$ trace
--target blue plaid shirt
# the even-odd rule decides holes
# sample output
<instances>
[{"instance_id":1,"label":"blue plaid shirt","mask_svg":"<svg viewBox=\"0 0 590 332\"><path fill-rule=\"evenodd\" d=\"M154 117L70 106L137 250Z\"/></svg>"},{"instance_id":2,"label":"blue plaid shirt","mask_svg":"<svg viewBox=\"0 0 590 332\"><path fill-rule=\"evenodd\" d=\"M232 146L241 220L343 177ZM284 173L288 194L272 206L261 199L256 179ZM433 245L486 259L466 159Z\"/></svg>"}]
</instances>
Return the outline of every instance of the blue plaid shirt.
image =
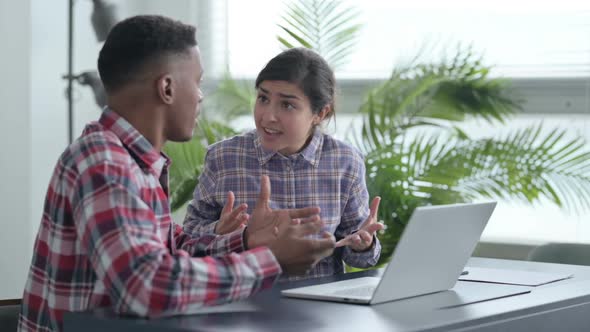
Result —
<instances>
[{"instance_id":1,"label":"blue plaid shirt","mask_svg":"<svg viewBox=\"0 0 590 332\"><path fill-rule=\"evenodd\" d=\"M316 130L309 144L301 152L288 156L263 149L255 130L214 144L208 150L204 168L194 193L194 199L190 202L184 224L185 232L196 235L214 233L214 229L226 200L228 191L234 191L236 205L247 202L250 215L255 206L260 188L260 175L268 175L271 182L271 197L270 206L274 209L319 206L321 210L321 218L325 224L325 230L334 234L337 240L355 232L369 215L369 198L365 180L365 168L362 155L352 147L320 131ZM373 245L368 251L356 252L347 247L337 249L332 256L324 258L303 278L326 276L345 272L343 262L353 267L366 268L376 264L381 250L380 244L375 236ZM290 280L301 278L293 276Z\"/></svg>"}]
</instances>

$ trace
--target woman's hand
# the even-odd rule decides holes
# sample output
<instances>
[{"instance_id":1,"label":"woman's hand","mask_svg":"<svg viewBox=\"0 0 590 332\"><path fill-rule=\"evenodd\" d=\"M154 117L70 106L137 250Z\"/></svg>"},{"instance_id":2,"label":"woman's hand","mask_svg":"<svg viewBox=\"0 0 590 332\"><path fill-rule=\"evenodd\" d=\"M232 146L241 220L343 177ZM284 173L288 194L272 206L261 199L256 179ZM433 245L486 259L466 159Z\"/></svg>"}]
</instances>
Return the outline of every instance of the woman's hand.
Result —
<instances>
[{"instance_id":1,"label":"woman's hand","mask_svg":"<svg viewBox=\"0 0 590 332\"><path fill-rule=\"evenodd\" d=\"M342 239L336 242L336 247L348 246L355 251L364 251L368 249L372 246L375 232L384 229L384 224L377 222L377 217L378 209L381 198L378 196L372 200L370 208L370 213L367 219L363 223L357 232L348 235Z\"/></svg>"},{"instance_id":2,"label":"woman's hand","mask_svg":"<svg viewBox=\"0 0 590 332\"><path fill-rule=\"evenodd\" d=\"M244 203L239 205L235 210L233 207L235 201L235 197L232 191L228 191L226 203L223 208L221 212L220 218L215 228L215 233L219 235L230 233L235 231L241 228L245 227L249 219L249 215L245 212L247 209L247 204Z\"/></svg>"}]
</instances>

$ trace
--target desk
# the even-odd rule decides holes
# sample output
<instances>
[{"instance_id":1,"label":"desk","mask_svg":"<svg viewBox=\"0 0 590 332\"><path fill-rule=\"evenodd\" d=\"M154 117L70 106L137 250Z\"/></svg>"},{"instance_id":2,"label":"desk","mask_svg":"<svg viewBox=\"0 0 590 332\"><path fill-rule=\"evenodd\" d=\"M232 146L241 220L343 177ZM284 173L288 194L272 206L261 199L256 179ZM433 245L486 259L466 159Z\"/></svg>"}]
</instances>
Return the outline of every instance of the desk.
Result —
<instances>
[{"instance_id":1,"label":"desk","mask_svg":"<svg viewBox=\"0 0 590 332\"><path fill-rule=\"evenodd\" d=\"M404 300L369 306L283 298L280 294L280 289L322 282L379 274L379 271L368 271L281 285L255 295L251 299L235 304L247 309L232 313L199 314L152 320L120 318L105 310L99 310L91 312L66 314L64 322L65 331L143 331L301 331L485 331L590 331L590 267L521 261L516 261L480 258L471 258L467 266L472 267L481 267L526 270L544 272L573 273L573 278L532 288L531 293L445 309L429 308L427 296L417 297L412 301L422 301L423 305L409 307Z\"/></svg>"}]
</instances>

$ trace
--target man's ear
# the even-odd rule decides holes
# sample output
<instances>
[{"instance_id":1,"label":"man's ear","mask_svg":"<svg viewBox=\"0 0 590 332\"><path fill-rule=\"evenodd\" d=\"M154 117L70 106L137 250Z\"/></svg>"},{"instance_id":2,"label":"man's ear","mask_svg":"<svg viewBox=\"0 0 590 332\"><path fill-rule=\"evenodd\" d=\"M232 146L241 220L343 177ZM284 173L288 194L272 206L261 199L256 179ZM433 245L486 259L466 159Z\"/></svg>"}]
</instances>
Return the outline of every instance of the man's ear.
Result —
<instances>
[{"instance_id":1,"label":"man's ear","mask_svg":"<svg viewBox=\"0 0 590 332\"><path fill-rule=\"evenodd\" d=\"M172 104L175 94L175 86L173 78L170 74L163 74L157 81L157 93L162 102L166 104Z\"/></svg>"}]
</instances>

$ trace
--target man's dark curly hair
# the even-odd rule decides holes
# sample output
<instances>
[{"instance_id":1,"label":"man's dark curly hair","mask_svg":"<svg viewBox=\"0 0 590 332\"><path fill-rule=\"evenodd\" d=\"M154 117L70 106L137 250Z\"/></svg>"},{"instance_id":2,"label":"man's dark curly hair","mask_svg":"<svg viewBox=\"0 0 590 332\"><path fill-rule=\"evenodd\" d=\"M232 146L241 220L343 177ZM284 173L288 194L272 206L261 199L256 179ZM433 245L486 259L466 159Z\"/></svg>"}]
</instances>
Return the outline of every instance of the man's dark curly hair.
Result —
<instances>
[{"instance_id":1,"label":"man's dark curly hair","mask_svg":"<svg viewBox=\"0 0 590 332\"><path fill-rule=\"evenodd\" d=\"M149 65L153 64L165 57L173 55L189 54L189 49L197 45L195 34L196 27L161 16L153 15L140 15L123 20L114 26L110 32L99 54L98 63L98 70L104 86L107 92L113 92L136 78Z\"/></svg>"}]
</instances>

